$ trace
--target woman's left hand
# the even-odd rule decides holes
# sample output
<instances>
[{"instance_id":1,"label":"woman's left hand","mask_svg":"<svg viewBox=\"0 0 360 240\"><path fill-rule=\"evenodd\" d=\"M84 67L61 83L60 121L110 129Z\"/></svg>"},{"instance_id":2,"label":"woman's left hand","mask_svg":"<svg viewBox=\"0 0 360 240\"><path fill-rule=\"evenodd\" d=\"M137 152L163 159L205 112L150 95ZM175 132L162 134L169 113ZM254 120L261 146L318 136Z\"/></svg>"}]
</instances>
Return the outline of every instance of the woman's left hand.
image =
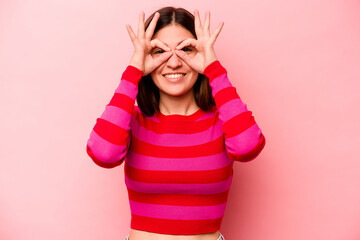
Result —
<instances>
[{"instance_id":1,"label":"woman's left hand","mask_svg":"<svg viewBox=\"0 0 360 240\"><path fill-rule=\"evenodd\" d=\"M175 53L182 59L192 68L198 72L202 74L207 66L213 62L217 60L217 58L213 47L216 40L224 24L222 21L212 35L210 35L210 12L208 11L206 12L204 26L201 25L198 9L194 11L195 21L195 31L198 39L193 38L189 38L185 40L176 48ZM188 54L180 49L189 46L193 46L196 50L196 54Z\"/></svg>"}]
</instances>

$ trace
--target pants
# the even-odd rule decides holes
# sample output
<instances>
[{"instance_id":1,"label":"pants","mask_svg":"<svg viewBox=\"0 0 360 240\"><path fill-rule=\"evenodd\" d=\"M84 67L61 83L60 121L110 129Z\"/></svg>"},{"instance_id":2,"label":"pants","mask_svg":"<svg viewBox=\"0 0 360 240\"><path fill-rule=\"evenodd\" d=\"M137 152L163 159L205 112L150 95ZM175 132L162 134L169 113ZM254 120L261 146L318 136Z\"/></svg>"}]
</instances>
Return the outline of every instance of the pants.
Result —
<instances>
[{"instance_id":1,"label":"pants","mask_svg":"<svg viewBox=\"0 0 360 240\"><path fill-rule=\"evenodd\" d=\"M224 236L220 233L220 235L218 239L216 240L225 240ZM124 240L129 240L129 235L127 235Z\"/></svg>"}]
</instances>

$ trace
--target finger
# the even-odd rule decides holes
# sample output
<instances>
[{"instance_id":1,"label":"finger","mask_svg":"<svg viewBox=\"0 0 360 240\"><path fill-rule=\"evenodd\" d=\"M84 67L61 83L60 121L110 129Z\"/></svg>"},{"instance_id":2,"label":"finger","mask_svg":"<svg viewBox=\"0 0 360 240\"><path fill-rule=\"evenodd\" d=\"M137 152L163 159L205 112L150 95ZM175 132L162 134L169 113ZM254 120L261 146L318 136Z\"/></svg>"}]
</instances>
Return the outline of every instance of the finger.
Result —
<instances>
[{"instance_id":1,"label":"finger","mask_svg":"<svg viewBox=\"0 0 360 240\"><path fill-rule=\"evenodd\" d=\"M143 38L144 36L144 13L142 10L139 17L138 34L136 35L140 38Z\"/></svg>"},{"instance_id":2,"label":"finger","mask_svg":"<svg viewBox=\"0 0 360 240\"><path fill-rule=\"evenodd\" d=\"M146 37L147 39L151 39L152 36L156 27L156 25L160 15L159 12L156 12L153 17L146 31Z\"/></svg>"},{"instance_id":3,"label":"finger","mask_svg":"<svg viewBox=\"0 0 360 240\"><path fill-rule=\"evenodd\" d=\"M210 36L210 11L207 11L205 16L204 29L203 27L204 33L206 36Z\"/></svg>"},{"instance_id":4,"label":"finger","mask_svg":"<svg viewBox=\"0 0 360 240\"><path fill-rule=\"evenodd\" d=\"M154 39L150 41L151 48L159 47L160 48L164 50L164 51L168 51L172 50L161 41L157 39Z\"/></svg>"},{"instance_id":5,"label":"finger","mask_svg":"<svg viewBox=\"0 0 360 240\"><path fill-rule=\"evenodd\" d=\"M210 42L211 40L212 44L215 42L223 27L224 23L225 22L221 22L218 26L214 33L212 34Z\"/></svg>"},{"instance_id":6,"label":"finger","mask_svg":"<svg viewBox=\"0 0 360 240\"><path fill-rule=\"evenodd\" d=\"M159 57L155 58L154 59L154 64L156 68L161 65L161 64L167 60L172 56L173 52L171 51L167 52L166 52L160 55Z\"/></svg>"},{"instance_id":7,"label":"finger","mask_svg":"<svg viewBox=\"0 0 360 240\"><path fill-rule=\"evenodd\" d=\"M179 44L179 45L175 48L179 50L187 46L192 46L196 48L197 42L197 40L193 38L189 38L185 40Z\"/></svg>"},{"instance_id":8,"label":"finger","mask_svg":"<svg viewBox=\"0 0 360 240\"><path fill-rule=\"evenodd\" d=\"M192 65L190 63L191 57L183 51L179 50L175 50L175 54L185 61L188 65Z\"/></svg>"},{"instance_id":9,"label":"finger","mask_svg":"<svg viewBox=\"0 0 360 240\"><path fill-rule=\"evenodd\" d=\"M131 27L129 24L126 24L126 26L127 30L132 42L134 42L134 41L136 38L136 36Z\"/></svg>"},{"instance_id":10,"label":"finger","mask_svg":"<svg viewBox=\"0 0 360 240\"><path fill-rule=\"evenodd\" d=\"M194 22L195 26L195 31L198 38L202 36L202 30L201 21L200 19L198 10L197 9L194 11L194 15L195 19L194 18L195 24Z\"/></svg>"}]
</instances>

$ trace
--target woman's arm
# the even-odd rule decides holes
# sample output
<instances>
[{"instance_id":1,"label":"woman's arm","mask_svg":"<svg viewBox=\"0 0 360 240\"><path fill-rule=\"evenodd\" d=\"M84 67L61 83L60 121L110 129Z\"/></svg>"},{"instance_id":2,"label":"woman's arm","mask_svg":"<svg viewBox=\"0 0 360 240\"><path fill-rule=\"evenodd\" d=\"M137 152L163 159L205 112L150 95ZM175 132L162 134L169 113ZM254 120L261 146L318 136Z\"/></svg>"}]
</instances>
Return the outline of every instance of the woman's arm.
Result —
<instances>
[{"instance_id":1,"label":"woman's arm","mask_svg":"<svg viewBox=\"0 0 360 240\"><path fill-rule=\"evenodd\" d=\"M242 102L235 89L228 80L226 71L217 59L213 46L224 24L222 21L211 35L210 33L210 12L206 11L204 25L202 26L198 10L194 10L195 22L195 27L197 39L191 38L187 39L180 44L177 49L181 49L186 46L191 45L197 49L195 56L186 54L182 51L176 50L175 53L194 69L208 77L217 108L219 112L219 117L223 124L222 129L224 133L226 151L231 159L241 161L248 161L254 158L260 153L263 148L265 143L265 139L261 131L257 125L251 112L247 110L246 105Z\"/></svg>"},{"instance_id":2,"label":"woman's arm","mask_svg":"<svg viewBox=\"0 0 360 240\"><path fill-rule=\"evenodd\" d=\"M245 103L243 103L236 91L235 87L233 87L228 78L226 69L222 66L218 60L208 65L204 71L204 73L208 78L219 114L219 118L223 123L222 129L224 133L225 145L228 155L232 160L241 161L249 161L253 159L261 152L265 145L265 138L252 115L252 112L248 110Z\"/></svg>"},{"instance_id":3,"label":"woman's arm","mask_svg":"<svg viewBox=\"0 0 360 240\"><path fill-rule=\"evenodd\" d=\"M97 164L102 167L108 168L112 168L122 163L130 145L131 122L131 118L134 107L134 103L138 92L138 83L142 77L150 73L158 67L172 55L167 46L159 40L151 40L158 19L160 15L156 12L147 29L145 29L144 22L144 12L141 11L139 18L138 35L134 33L130 25L126 25L127 30L134 47L134 52L129 65L124 72L121 78L121 82L116 90L114 95L101 116L97 121L90 135L87 145L87 153L93 160ZM163 48L166 52L159 57L154 59L149 52L155 47Z\"/></svg>"},{"instance_id":4,"label":"woman's arm","mask_svg":"<svg viewBox=\"0 0 360 240\"><path fill-rule=\"evenodd\" d=\"M130 144L130 129L131 115L133 111L135 101L138 91L138 83L142 76L142 71L133 66L129 65L122 75L120 83L115 92L109 104L106 105L105 110L99 118L97 118L96 123L87 142L87 147L86 149L88 154L97 165L106 168L112 168L120 165L123 161Z\"/></svg>"}]
</instances>

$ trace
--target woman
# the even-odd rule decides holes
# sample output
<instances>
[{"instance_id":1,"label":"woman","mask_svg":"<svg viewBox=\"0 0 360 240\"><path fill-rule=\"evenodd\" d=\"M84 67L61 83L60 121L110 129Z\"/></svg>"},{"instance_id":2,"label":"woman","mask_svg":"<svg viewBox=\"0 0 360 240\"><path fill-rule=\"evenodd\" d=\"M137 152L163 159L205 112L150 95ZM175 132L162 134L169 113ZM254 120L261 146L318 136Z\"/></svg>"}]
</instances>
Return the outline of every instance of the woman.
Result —
<instances>
[{"instance_id":1,"label":"woman","mask_svg":"<svg viewBox=\"0 0 360 240\"><path fill-rule=\"evenodd\" d=\"M134 52L129 65L124 72L119 85L102 115L98 118L87 144L87 152L97 165L107 168L112 168L125 162L124 173L128 193L131 212L131 228L126 240L222 240L226 238L219 231L226 206L227 199L232 179L234 161L248 161L254 159L261 151L265 144L265 139L252 114L240 98L228 79L226 70L217 59L213 46L223 26L221 22L214 33L210 34L210 12L206 13L204 25L202 26L198 11L193 15L183 8L165 7L152 14L144 24L144 13L141 12L137 34L135 34L130 25L126 25L129 35L134 46ZM136 98L138 106L134 106Z\"/></svg>"}]
</instances>

